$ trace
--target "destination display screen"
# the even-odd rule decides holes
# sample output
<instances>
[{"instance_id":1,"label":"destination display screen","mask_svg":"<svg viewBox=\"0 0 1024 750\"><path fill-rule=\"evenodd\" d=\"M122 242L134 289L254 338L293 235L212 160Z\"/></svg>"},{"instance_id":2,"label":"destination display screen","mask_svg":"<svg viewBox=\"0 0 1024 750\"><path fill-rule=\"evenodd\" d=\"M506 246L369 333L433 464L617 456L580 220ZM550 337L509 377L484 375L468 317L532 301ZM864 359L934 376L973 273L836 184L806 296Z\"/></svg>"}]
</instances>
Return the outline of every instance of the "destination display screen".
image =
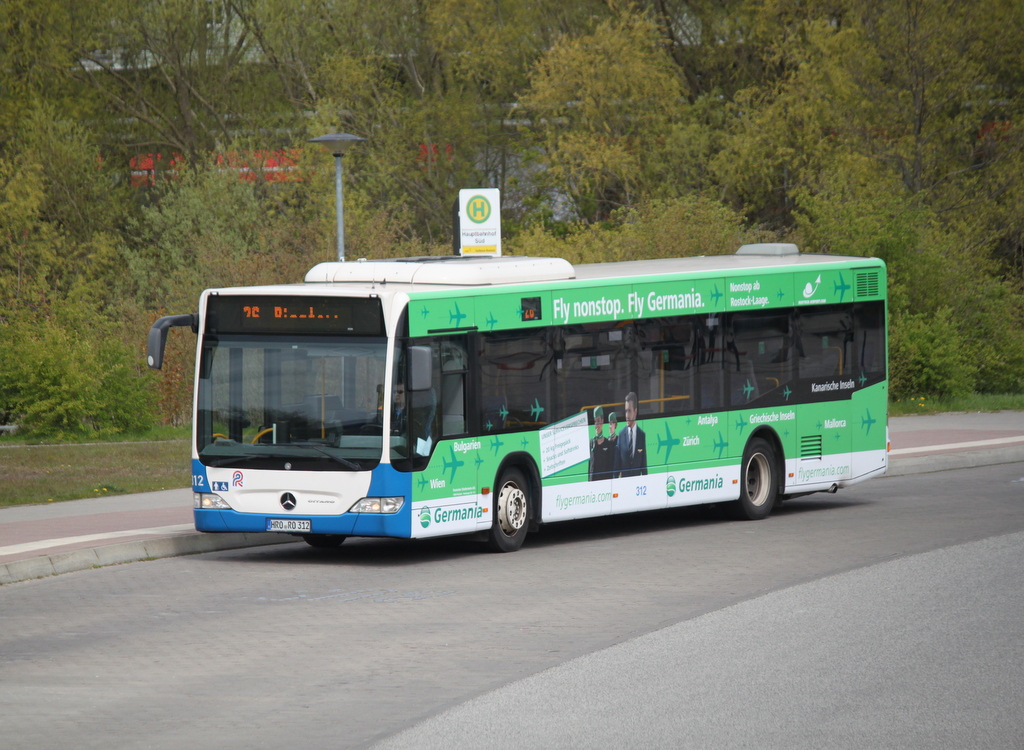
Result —
<instances>
[{"instance_id":1,"label":"destination display screen","mask_svg":"<svg viewBox=\"0 0 1024 750\"><path fill-rule=\"evenodd\" d=\"M531 297L527 298L521 298L521 321L539 321L542 319L541 302L541 297Z\"/></svg>"},{"instance_id":2,"label":"destination display screen","mask_svg":"<svg viewBox=\"0 0 1024 750\"><path fill-rule=\"evenodd\" d=\"M265 295L216 295L208 298L205 325L206 334L319 334L373 336L385 336L385 331L380 298L361 298Z\"/></svg>"}]
</instances>

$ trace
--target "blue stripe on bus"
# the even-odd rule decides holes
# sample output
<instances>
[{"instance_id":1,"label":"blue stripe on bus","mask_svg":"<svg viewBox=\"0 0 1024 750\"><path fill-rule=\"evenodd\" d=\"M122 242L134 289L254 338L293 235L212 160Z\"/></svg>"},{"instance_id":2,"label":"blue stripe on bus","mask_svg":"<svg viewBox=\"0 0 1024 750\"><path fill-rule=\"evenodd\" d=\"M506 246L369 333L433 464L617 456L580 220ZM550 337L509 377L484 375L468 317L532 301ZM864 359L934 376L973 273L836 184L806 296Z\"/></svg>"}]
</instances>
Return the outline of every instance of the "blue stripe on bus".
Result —
<instances>
[{"instance_id":1,"label":"blue stripe on bus","mask_svg":"<svg viewBox=\"0 0 1024 750\"><path fill-rule=\"evenodd\" d=\"M347 514L358 517L352 535L411 537L412 473L396 471L390 464L381 463L372 471L370 486L367 492L367 497L391 497L400 496L406 499L399 513L392 514Z\"/></svg>"},{"instance_id":2,"label":"blue stripe on bus","mask_svg":"<svg viewBox=\"0 0 1024 750\"><path fill-rule=\"evenodd\" d=\"M362 536L383 536L407 538L411 536L411 474L396 471L388 464L380 464L373 471L367 497L403 496L406 500L401 510L394 514L348 513L330 516L303 516L299 514L267 514L241 513L233 510L193 509L196 530L210 532L240 532L249 533L266 532L266 518L308 518L311 522L311 533Z\"/></svg>"}]
</instances>

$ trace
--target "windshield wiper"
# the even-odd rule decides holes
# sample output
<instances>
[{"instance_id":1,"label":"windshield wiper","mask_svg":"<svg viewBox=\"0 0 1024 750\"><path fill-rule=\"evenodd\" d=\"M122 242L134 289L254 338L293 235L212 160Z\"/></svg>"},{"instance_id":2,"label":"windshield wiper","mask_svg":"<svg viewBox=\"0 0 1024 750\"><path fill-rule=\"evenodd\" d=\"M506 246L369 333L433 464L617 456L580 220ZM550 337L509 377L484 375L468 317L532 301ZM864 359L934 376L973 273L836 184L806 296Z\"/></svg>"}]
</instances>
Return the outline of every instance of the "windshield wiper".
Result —
<instances>
[{"instance_id":1,"label":"windshield wiper","mask_svg":"<svg viewBox=\"0 0 1024 750\"><path fill-rule=\"evenodd\" d=\"M238 463L245 463L260 459L274 458L279 459L288 459L301 458L302 456L291 452L277 451L262 451L258 453L230 456L207 456L199 455L208 466L223 467ZM317 445L310 443L291 443L287 444L300 450L311 449L350 470L357 471L362 470L359 465L344 458L334 455Z\"/></svg>"},{"instance_id":2,"label":"windshield wiper","mask_svg":"<svg viewBox=\"0 0 1024 750\"><path fill-rule=\"evenodd\" d=\"M357 464L344 458L334 455L319 446L315 444L306 442L307 443L293 443L293 445L298 445L304 448L309 448L314 450L326 457L353 471L358 471L362 468Z\"/></svg>"},{"instance_id":3,"label":"windshield wiper","mask_svg":"<svg viewBox=\"0 0 1024 750\"><path fill-rule=\"evenodd\" d=\"M264 455L240 455L236 456L228 456L220 458L209 458L205 460L208 466L220 467L227 466L234 463L243 463L255 460L259 458L264 458Z\"/></svg>"}]
</instances>

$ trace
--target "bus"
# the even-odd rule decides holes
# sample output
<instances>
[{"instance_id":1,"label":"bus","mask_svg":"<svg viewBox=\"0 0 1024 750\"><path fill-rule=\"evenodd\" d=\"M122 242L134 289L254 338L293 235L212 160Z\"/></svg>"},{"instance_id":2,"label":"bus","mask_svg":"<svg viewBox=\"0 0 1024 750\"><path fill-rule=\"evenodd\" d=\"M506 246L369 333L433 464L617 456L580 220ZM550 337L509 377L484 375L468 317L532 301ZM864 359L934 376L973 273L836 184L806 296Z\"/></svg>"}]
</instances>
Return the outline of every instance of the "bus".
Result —
<instances>
[{"instance_id":1,"label":"bus","mask_svg":"<svg viewBox=\"0 0 1024 750\"><path fill-rule=\"evenodd\" d=\"M720 504L736 519L762 520L785 498L847 487L887 471L887 408L886 267L879 259L801 253L794 244L743 245L731 255L574 265L558 258L453 256L321 263L308 272L302 284L212 289L201 293L198 313L160 318L149 331L149 366L160 369L169 328L189 325L197 335L192 462L195 527L203 532L269 532L297 535L314 547L334 547L350 536L416 538L472 534L498 552L518 550L529 532L559 521L699 504Z\"/></svg>"}]
</instances>

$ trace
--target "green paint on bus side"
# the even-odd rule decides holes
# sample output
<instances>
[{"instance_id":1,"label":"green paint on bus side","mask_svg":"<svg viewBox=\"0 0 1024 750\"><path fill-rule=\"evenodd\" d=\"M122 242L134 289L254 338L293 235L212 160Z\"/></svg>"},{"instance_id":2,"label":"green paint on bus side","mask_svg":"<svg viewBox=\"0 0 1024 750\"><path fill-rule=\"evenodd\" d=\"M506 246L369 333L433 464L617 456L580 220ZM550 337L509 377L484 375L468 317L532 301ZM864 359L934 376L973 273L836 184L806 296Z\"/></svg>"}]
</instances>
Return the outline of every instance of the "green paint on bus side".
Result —
<instances>
[{"instance_id":1,"label":"green paint on bus side","mask_svg":"<svg viewBox=\"0 0 1024 750\"><path fill-rule=\"evenodd\" d=\"M738 410L637 420L646 434L649 475L689 470L735 466L754 432L769 430L777 436L786 459L837 457L863 451L880 451L886 448L885 420L888 394L885 382L854 390L851 398L827 402L749 410ZM427 468L413 482L413 503L434 502L462 496L476 496L484 486L493 490L501 464L510 453L521 451L535 457L539 454L539 433L534 431L504 433L477 439L461 439L439 443ZM589 460L542 479L542 485L549 487L585 481L589 470ZM587 432L592 439L594 429L591 424ZM453 473L453 464L461 463Z\"/></svg>"},{"instance_id":2,"label":"green paint on bus side","mask_svg":"<svg viewBox=\"0 0 1024 750\"><path fill-rule=\"evenodd\" d=\"M730 275L708 272L680 275L672 280L656 277L639 277L624 284L621 279L584 279L483 288L476 287L462 291L410 292L409 322L411 336L420 336L455 330L493 331L600 322L634 320L699 313L788 308L885 299L885 284L856 288L856 273L881 273L885 266L873 259L858 260L845 265L830 264L801 266L799 270L766 270ZM539 319L524 320L523 300L539 298L541 315Z\"/></svg>"}]
</instances>

